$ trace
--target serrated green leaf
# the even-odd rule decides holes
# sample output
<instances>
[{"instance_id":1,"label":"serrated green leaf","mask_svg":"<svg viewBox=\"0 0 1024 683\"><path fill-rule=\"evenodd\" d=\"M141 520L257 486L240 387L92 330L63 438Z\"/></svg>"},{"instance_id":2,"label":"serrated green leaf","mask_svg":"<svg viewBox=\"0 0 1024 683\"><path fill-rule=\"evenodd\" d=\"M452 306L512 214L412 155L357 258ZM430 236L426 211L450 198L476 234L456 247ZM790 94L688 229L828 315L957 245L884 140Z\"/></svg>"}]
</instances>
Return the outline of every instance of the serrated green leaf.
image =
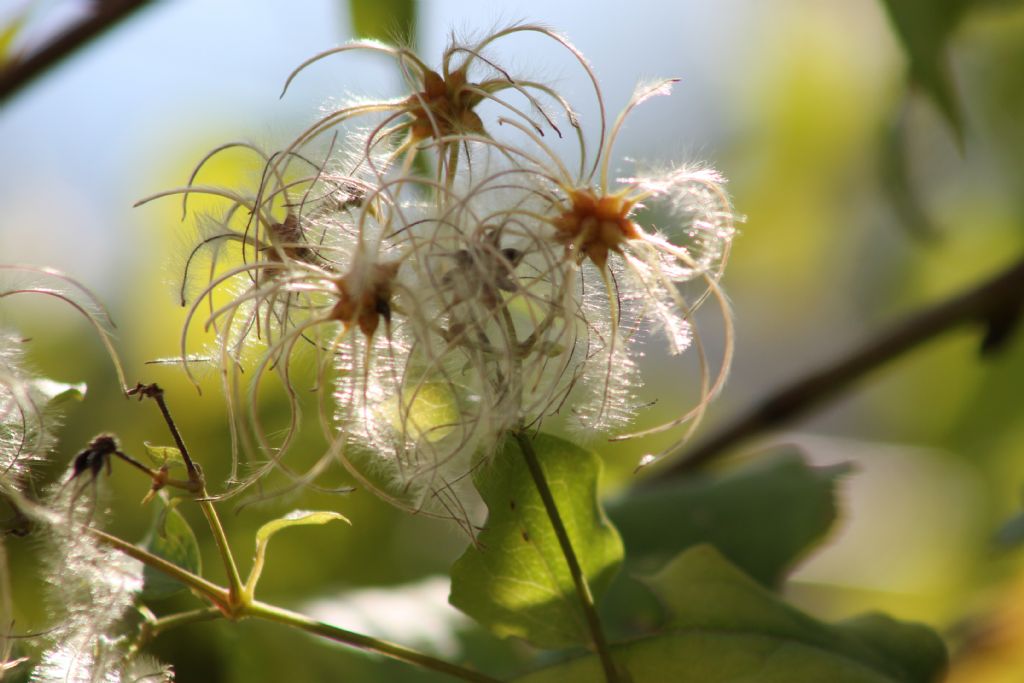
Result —
<instances>
[{"instance_id":1,"label":"serrated green leaf","mask_svg":"<svg viewBox=\"0 0 1024 683\"><path fill-rule=\"evenodd\" d=\"M501 451L475 473L473 481L489 509L488 519L476 542L457 560L452 570L450 603L502 637L516 636L544 648L558 648L590 642L590 637L570 573L545 509L516 442L509 438ZM533 445L582 568L595 598L604 592L617 571L623 556L623 543L599 506L596 489L602 463L595 454L564 440L542 434L533 439Z\"/></svg>"},{"instance_id":2,"label":"serrated green leaf","mask_svg":"<svg viewBox=\"0 0 1024 683\"><path fill-rule=\"evenodd\" d=\"M995 541L1000 545L1006 547L1013 547L1021 545L1024 541L1024 513L1019 513L1005 522L998 530L995 535Z\"/></svg>"},{"instance_id":3,"label":"serrated green leaf","mask_svg":"<svg viewBox=\"0 0 1024 683\"><path fill-rule=\"evenodd\" d=\"M649 572L655 570L684 549L702 543L711 543L745 571L766 585L777 586L799 558L826 534L836 518L835 486L838 479L850 469L846 466L820 468L807 465L799 449L787 447L760 457L752 463L724 476L696 478L662 488L632 493L608 505L608 515L623 537L631 569Z\"/></svg>"},{"instance_id":4,"label":"serrated green leaf","mask_svg":"<svg viewBox=\"0 0 1024 683\"><path fill-rule=\"evenodd\" d=\"M894 29L907 54L909 62L909 76L912 83L920 87L934 102L953 130L959 141L964 137L961 110L949 72L947 49L948 42L970 4L970 0L882 0Z\"/></svg>"},{"instance_id":5,"label":"serrated green leaf","mask_svg":"<svg viewBox=\"0 0 1024 683\"><path fill-rule=\"evenodd\" d=\"M699 681L703 683L929 683L937 680L946 663L945 649L937 635L925 627L873 615L835 626L826 625L789 606L726 561L714 548L704 545L685 551L649 582L674 615L664 633L613 647L613 659L628 672L632 683L662 683L666 681ZM521 683L563 683L567 681L601 680L601 667L596 657L590 656L545 669L520 679Z\"/></svg>"},{"instance_id":6,"label":"serrated green leaf","mask_svg":"<svg viewBox=\"0 0 1024 683\"><path fill-rule=\"evenodd\" d=\"M156 496L160 502L149 532L141 545L154 554L174 564L195 574L201 574L202 565L198 542L194 533L190 526L175 506L175 501L168 502L164 496ZM184 584L146 565L144 572L144 587L141 594L142 600L152 600L166 598L186 588Z\"/></svg>"},{"instance_id":7,"label":"serrated green leaf","mask_svg":"<svg viewBox=\"0 0 1024 683\"><path fill-rule=\"evenodd\" d=\"M144 447L148 457L155 466L160 467L166 465L170 467L179 466L184 467L185 463L180 451L176 447L164 446L156 446L148 442L144 442Z\"/></svg>"},{"instance_id":8,"label":"serrated green leaf","mask_svg":"<svg viewBox=\"0 0 1024 683\"><path fill-rule=\"evenodd\" d=\"M353 30L355 37L376 39L388 42L411 43L415 38L416 16L416 0L350 0L349 4Z\"/></svg>"}]
</instances>

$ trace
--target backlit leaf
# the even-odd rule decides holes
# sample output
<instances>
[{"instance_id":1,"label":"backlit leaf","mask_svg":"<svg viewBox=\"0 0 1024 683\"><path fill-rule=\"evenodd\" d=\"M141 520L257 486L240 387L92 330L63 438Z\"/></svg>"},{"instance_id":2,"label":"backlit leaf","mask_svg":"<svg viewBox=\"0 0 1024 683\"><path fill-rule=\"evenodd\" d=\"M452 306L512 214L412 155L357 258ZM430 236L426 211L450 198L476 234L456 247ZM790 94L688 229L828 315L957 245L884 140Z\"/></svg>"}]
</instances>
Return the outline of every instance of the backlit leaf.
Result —
<instances>
[{"instance_id":1,"label":"backlit leaf","mask_svg":"<svg viewBox=\"0 0 1024 683\"><path fill-rule=\"evenodd\" d=\"M169 466L185 466L184 460L180 452L176 447L162 446L156 446L145 441L144 446L147 455L156 467Z\"/></svg>"},{"instance_id":2,"label":"backlit leaf","mask_svg":"<svg viewBox=\"0 0 1024 683\"><path fill-rule=\"evenodd\" d=\"M262 525L257 532L253 566L249 577L246 582L246 588L249 593L253 594L262 572L269 540L272 536L283 529L295 526L314 525L321 525L332 521L339 520L351 524L350 520L340 513L329 511L317 511L295 510L282 517Z\"/></svg>"},{"instance_id":3,"label":"backlit leaf","mask_svg":"<svg viewBox=\"0 0 1024 683\"><path fill-rule=\"evenodd\" d=\"M697 477L661 488L634 492L608 505L608 515L618 529L626 546L628 562L635 570L654 571L685 548L709 542L745 571L766 585L777 586L797 560L825 535L835 520L837 512L835 489L837 479L849 470L846 466L821 468L807 465L798 449L787 447L759 457L748 465L726 475Z\"/></svg>"},{"instance_id":4,"label":"backlit leaf","mask_svg":"<svg viewBox=\"0 0 1024 683\"><path fill-rule=\"evenodd\" d=\"M510 438L501 451L475 473L474 482L489 509L488 519L476 542L453 565L450 603L501 636L518 636L540 647L555 648L590 642L590 637L568 567L540 497L516 442ZM619 567L623 553L622 541L600 508L597 497L597 484L601 466L598 456L562 439L542 434L534 438L533 445L586 578L596 598L604 592Z\"/></svg>"},{"instance_id":5,"label":"backlit leaf","mask_svg":"<svg viewBox=\"0 0 1024 683\"><path fill-rule=\"evenodd\" d=\"M351 523L344 515L331 511L313 511L297 510L289 513L285 516L271 521L261 526L256 535L257 547L266 545L272 536L283 529L294 526L313 525L320 525L337 520Z\"/></svg>"},{"instance_id":6,"label":"backlit leaf","mask_svg":"<svg viewBox=\"0 0 1024 683\"><path fill-rule=\"evenodd\" d=\"M152 525L142 545L152 553L194 574L201 574L201 560L197 538L190 526L175 506L175 501L170 502L163 496L157 496L157 500L161 501ZM144 567L144 587L141 595L144 600L162 599L185 589L185 585L155 569L148 566Z\"/></svg>"},{"instance_id":7,"label":"backlit leaf","mask_svg":"<svg viewBox=\"0 0 1024 683\"><path fill-rule=\"evenodd\" d=\"M86 394L87 388L85 383L65 383L43 378L35 378L29 383L31 388L42 395L48 403L48 407L57 405L66 401L82 401Z\"/></svg>"},{"instance_id":8,"label":"backlit leaf","mask_svg":"<svg viewBox=\"0 0 1024 683\"><path fill-rule=\"evenodd\" d=\"M416 10L415 0L350 0L349 4L353 30L355 37L376 39L389 42L409 43L415 39Z\"/></svg>"},{"instance_id":9,"label":"backlit leaf","mask_svg":"<svg viewBox=\"0 0 1024 683\"><path fill-rule=\"evenodd\" d=\"M962 112L949 71L947 48L949 40L970 4L969 0L882 0L895 31L906 52L909 62L909 77L912 83L921 88L934 102L953 130L958 139L962 140L963 132Z\"/></svg>"},{"instance_id":10,"label":"backlit leaf","mask_svg":"<svg viewBox=\"0 0 1024 683\"><path fill-rule=\"evenodd\" d=\"M631 683L663 683L667 681L699 681L703 683L929 683L938 680L947 662L944 646L936 634L924 626L899 622L879 615L870 615L831 627L796 610L735 568L710 546L700 546L684 552L650 581L673 615L665 632L612 647L614 661L629 673ZM517 680L521 683L556 683L603 680L597 657L592 655L550 667Z\"/></svg>"}]
</instances>

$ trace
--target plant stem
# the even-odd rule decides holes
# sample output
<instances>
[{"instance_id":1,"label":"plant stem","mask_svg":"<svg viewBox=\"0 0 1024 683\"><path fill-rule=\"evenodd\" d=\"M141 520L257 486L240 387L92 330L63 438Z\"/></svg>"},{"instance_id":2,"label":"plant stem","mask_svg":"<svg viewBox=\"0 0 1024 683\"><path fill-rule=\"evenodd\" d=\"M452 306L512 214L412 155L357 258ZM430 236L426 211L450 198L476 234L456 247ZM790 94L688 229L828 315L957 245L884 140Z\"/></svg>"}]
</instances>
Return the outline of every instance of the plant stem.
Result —
<instances>
[{"instance_id":1,"label":"plant stem","mask_svg":"<svg viewBox=\"0 0 1024 683\"><path fill-rule=\"evenodd\" d=\"M486 675L389 642L336 627L295 612L255 600L244 608L242 616L264 619L286 625L366 651L371 652L452 676L459 679L476 683L501 683L498 679Z\"/></svg>"},{"instance_id":2,"label":"plant stem","mask_svg":"<svg viewBox=\"0 0 1024 683\"><path fill-rule=\"evenodd\" d=\"M159 476L157 471L136 460L120 450L116 450L113 454L133 467L141 471L154 480Z\"/></svg>"},{"instance_id":3,"label":"plant stem","mask_svg":"<svg viewBox=\"0 0 1024 683\"><path fill-rule=\"evenodd\" d=\"M868 341L864 345L823 368L796 379L772 393L701 442L681 454L670 467L641 482L639 486L653 485L681 476L722 456L738 445L761 433L782 426L841 393L873 370L928 341L965 324L980 324L986 328L981 347L983 353L992 351L1008 339L1024 311L1024 259L1006 270L975 287L918 313Z\"/></svg>"},{"instance_id":4,"label":"plant stem","mask_svg":"<svg viewBox=\"0 0 1024 683\"><path fill-rule=\"evenodd\" d=\"M189 624L216 619L223 616L222 612L216 607L206 607L179 613L171 614L157 619L149 624L150 637L155 637L168 630Z\"/></svg>"},{"instance_id":5,"label":"plant stem","mask_svg":"<svg viewBox=\"0 0 1024 683\"><path fill-rule=\"evenodd\" d=\"M572 577L593 642L605 673L606 683L617 683L619 677L597 612L592 593L584 575L559 512L555 501L529 437L521 431L516 431L514 434L543 503L548 517L551 523Z\"/></svg>"},{"instance_id":6,"label":"plant stem","mask_svg":"<svg viewBox=\"0 0 1024 683\"><path fill-rule=\"evenodd\" d=\"M149 626L151 637L176 626L215 618L223 615L235 620L248 617L259 618L291 626L366 651L372 652L475 683L502 683L497 679L393 643L336 627L289 610L255 600L238 603L232 602L228 590L216 585L141 548L99 529L86 527L89 534L125 554L182 582L214 603L215 607L198 609L158 619Z\"/></svg>"},{"instance_id":7,"label":"plant stem","mask_svg":"<svg viewBox=\"0 0 1024 683\"><path fill-rule=\"evenodd\" d=\"M99 538L138 560L170 575L199 590L217 605L217 610L232 619L248 617L260 618L284 624L368 651L477 683L501 683L496 679L396 644L353 632L318 621L301 614L255 600L242 582L222 525L206 490L201 471L191 458L165 403L162 390L156 384L146 385L140 384L128 394L153 398L157 403L186 465L191 480L199 484L197 500L206 517L225 566L230 586L225 590L144 550L102 531L92 530ZM216 616L208 610L198 610L168 617L162 628ZM154 628L161 624L161 619L154 623Z\"/></svg>"},{"instance_id":8,"label":"plant stem","mask_svg":"<svg viewBox=\"0 0 1024 683\"><path fill-rule=\"evenodd\" d=\"M157 404L186 466L190 481L197 485L196 499L208 523L224 567L228 582L230 597L229 604L233 606L239 604L244 591L243 584L226 535L218 515L205 487L205 480L200 468L195 464L171 415L165 401L163 390L156 384L144 385L140 383L128 394L152 398Z\"/></svg>"},{"instance_id":9,"label":"plant stem","mask_svg":"<svg viewBox=\"0 0 1024 683\"><path fill-rule=\"evenodd\" d=\"M149 619L142 625L139 639L130 647L133 653L138 651L166 631L189 624L216 619L224 616L223 611L217 607L206 607L168 615L156 619L148 609L140 607L140 610L149 615Z\"/></svg>"},{"instance_id":10,"label":"plant stem","mask_svg":"<svg viewBox=\"0 0 1024 683\"><path fill-rule=\"evenodd\" d=\"M244 588L224 530L212 501L208 499L205 485L200 491L197 501L205 516L222 560L227 576L232 605L243 595Z\"/></svg>"},{"instance_id":11,"label":"plant stem","mask_svg":"<svg viewBox=\"0 0 1024 683\"><path fill-rule=\"evenodd\" d=\"M167 407L163 390L155 384L151 384L142 387L139 391L142 395L152 398L157 404L160 411L180 453L184 462L190 479L199 479L203 476L192 459L180 433Z\"/></svg>"},{"instance_id":12,"label":"plant stem","mask_svg":"<svg viewBox=\"0 0 1024 683\"><path fill-rule=\"evenodd\" d=\"M94 38L105 32L137 10L148 4L148 0L103 0L91 3L94 7L90 15L53 38L50 42L23 59L16 59L0 69L0 104L42 75Z\"/></svg>"},{"instance_id":13,"label":"plant stem","mask_svg":"<svg viewBox=\"0 0 1024 683\"><path fill-rule=\"evenodd\" d=\"M227 607L229 599L227 590L144 549L106 532L92 527L85 527L86 531L96 539L141 562L181 582L190 588L208 599L219 607Z\"/></svg>"}]
</instances>

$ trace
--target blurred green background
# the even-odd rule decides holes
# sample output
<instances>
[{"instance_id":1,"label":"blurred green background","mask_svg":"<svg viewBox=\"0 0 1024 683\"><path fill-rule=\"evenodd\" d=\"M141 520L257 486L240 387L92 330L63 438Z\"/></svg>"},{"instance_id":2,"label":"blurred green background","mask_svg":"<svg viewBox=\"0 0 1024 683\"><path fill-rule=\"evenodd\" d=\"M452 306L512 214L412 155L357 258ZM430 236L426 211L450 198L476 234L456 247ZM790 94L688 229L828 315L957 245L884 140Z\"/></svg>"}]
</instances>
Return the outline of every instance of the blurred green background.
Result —
<instances>
[{"instance_id":1,"label":"blurred green background","mask_svg":"<svg viewBox=\"0 0 1024 683\"><path fill-rule=\"evenodd\" d=\"M1024 254L1024 5L1018 2L974 3L951 33L946 55L962 121L962 142L931 98L907 89L907 58L878 0L669 2L447 2L417 3L417 44L428 62L444 48L450 31L478 33L514 19L540 20L566 33L592 62L612 113L624 104L638 78L681 76L673 96L643 106L626 127L618 154L655 166L706 160L725 174L742 224L724 281L736 311L737 354L729 385L704 425L708 430L791 377L834 359L900 317L983 279ZM347 1L311 0L298 3L182 0L145 9L0 108L0 261L60 267L94 289L112 310L129 380L158 381L211 482L222 480L229 468L225 417L213 377L200 397L175 369L144 362L176 354L183 312L174 299L184 243L174 200L132 209L135 199L184 181L196 160L215 144L240 138L273 147L314 118L324 102L354 94L396 95L399 76L384 60L349 55L311 68L280 101L279 89L290 70L311 54L355 36ZM841 484L841 519L826 544L798 568L787 591L802 607L827 619L875 608L936 626L954 645L953 681L1020 681L1024 671L1024 566L1020 552L993 543L994 532L1020 509L1024 467L1024 337L1017 335L995 356L980 358L977 334L966 330L944 336L866 378L853 390L784 433L767 435L747 452L783 442L801 444L816 465L853 461L857 470ZM354 526L296 529L276 539L261 587L262 597L451 656L466 657L492 672L520 670L526 649L482 635L444 609L446 571L467 540L455 526L403 515L359 491L339 499L300 493L244 507L225 519L241 555L259 524L291 508L335 506ZM176 667L180 681L306 680L431 681L438 677L349 652L260 622L193 626L160 639L153 650ZM46 377L90 385L86 400L69 411L59 454L45 476L56 478L78 449L99 431L116 432L129 452L141 453L143 441L168 442L154 407L121 399L110 365L85 323L57 304L24 299L0 309L0 323L32 338L31 359ZM580 71L547 44L523 40L523 52L502 51L517 68L553 81L579 106L584 127L596 114ZM18 624L32 630L46 624L33 540L8 541ZM0 10L0 25L29 12L14 47L31 47L77 16L85 2L14 2ZM671 412L692 369L678 369L651 344L644 397L660 401L647 420ZM111 478L118 530L129 538L141 537L151 513L137 506L146 486L122 467ZM592 445L606 457L608 491L627 485L639 456L660 446L655 442ZM211 183L251 172L230 156L207 170ZM413 613L397 591L350 592L413 583ZM712 318L706 333L713 349L718 335ZM344 612L330 601L348 594Z\"/></svg>"}]
</instances>

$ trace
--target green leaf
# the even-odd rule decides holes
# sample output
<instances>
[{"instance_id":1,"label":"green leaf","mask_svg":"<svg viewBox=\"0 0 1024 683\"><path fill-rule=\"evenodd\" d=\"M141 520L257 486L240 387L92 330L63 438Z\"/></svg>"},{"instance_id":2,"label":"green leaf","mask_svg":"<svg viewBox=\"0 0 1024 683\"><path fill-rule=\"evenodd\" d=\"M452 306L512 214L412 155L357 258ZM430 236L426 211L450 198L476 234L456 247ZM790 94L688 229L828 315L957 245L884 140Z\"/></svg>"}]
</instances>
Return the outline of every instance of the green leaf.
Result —
<instances>
[{"instance_id":1,"label":"green leaf","mask_svg":"<svg viewBox=\"0 0 1024 683\"><path fill-rule=\"evenodd\" d=\"M1018 513L1003 524L997 531L994 539L1000 546L1007 547L1015 547L1024 543L1024 513Z\"/></svg>"},{"instance_id":2,"label":"green leaf","mask_svg":"<svg viewBox=\"0 0 1024 683\"><path fill-rule=\"evenodd\" d=\"M416 17L416 0L350 0L349 6L353 30L356 37L377 39L382 41L409 44L415 40Z\"/></svg>"},{"instance_id":3,"label":"green leaf","mask_svg":"<svg viewBox=\"0 0 1024 683\"><path fill-rule=\"evenodd\" d=\"M690 633L669 633L612 647L612 655L619 667L629 672L629 683L664 683L668 681L695 681L706 683L892 683L893 681L863 666L798 643L780 643L777 639L753 634L720 634L698 631ZM565 683L571 681L603 681L602 669L594 656L574 660L516 679L517 683Z\"/></svg>"},{"instance_id":4,"label":"green leaf","mask_svg":"<svg viewBox=\"0 0 1024 683\"><path fill-rule=\"evenodd\" d=\"M911 83L923 89L934 102L953 130L959 141L963 139L963 126L961 110L949 72L947 50L947 44L970 4L970 0L882 0L894 29L907 55L909 62L909 75Z\"/></svg>"},{"instance_id":5,"label":"green leaf","mask_svg":"<svg viewBox=\"0 0 1024 683\"><path fill-rule=\"evenodd\" d=\"M154 554L174 564L195 574L201 574L201 560L198 542L193 531L188 523L176 508L177 499L169 501L162 495L156 498L160 501L159 507L147 536L143 541L142 546ZM146 565L144 572L144 587L141 594L142 600L152 600L166 598L186 588L184 584Z\"/></svg>"},{"instance_id":6,"label":"green leaf","mask_svg":"<svg viewBox=\"0 0 1024 683\"><path fill-rule=\"evenodd\" d=\"M825 535L836 519L835 487L838 478L850 470L846 465L822 468L808 466L797 448L788 447L760 457L747 466L724 476L695 478L662 488L633 493L608 505L608 515L623 537L630 565L633 570L654 571L685 548L702 543L711 543L732 561L765 585L777 586L799 558Z\"/></svg>"},{"instance_id":7,"label":"green leaf","mask_svg":"<svg viewBox=\"0 0 1024 683\"><path fill-rule=\"evenodd\" d=\"M861 641L893 664L899 666L904 675L903 680L915 682L933 681L938 680L940 671L945 668L947 657L945 646L935 633L924 625L902 622L880 613L867 613L839 623L835 627L848 636Z\"/></svg>"},{"instance_id":8,"label":"green leaf","mask_svg":"<svg viewBox=\"0 0 1024 683\"><path fill-rule=\"evenodd\" d=\"M567 564L523 457L515 441L509 438L500 452L475 472L474 482L489 510L487 521L476 542L454 563L450 603L502 637L517 636L543 648L558 648L590 642L590 636ZM602 463L595 454L556 437L540 434L532 440L535 450L584 573L595 597L604 592L621 564L623 553L622 541L599 507L596 489Z\"/></svg>"},{"instance_id":9,"label":"green leaf","mask_svg":"<svg viewBox=\"0 0 1024 683\"><path fill-rule=\"evenodd\" d=\"M899 114L886 124L879 157L880 186L885 197L899 220L899 224L913 237L922 241L932 240L939 236L939 230L929 215L918 190L912 181L910 162L907 151L907 125L906 116Z\"/></svg>"},{"instance_id":10,"label":"green leaf","mask_svg":"<svg viewBox=\"0 0 1024 683\"><path fill-rule=\"evenodd\" d=\"M275 534L285 528L296 526L325 524L331 521L339 520L351 524L350 520L340 513L329 511L316 511L294 510L283 517L271 521L261 526L256 535L257 548L266 546L270 538Z\"/></svg>"},{"instance_id":11,"label":"green leaf","mask_svg":"<svg viewBox=\"0 0 1024 683\"><path fill-rule=\"evenodd\" d=\"M921 625L901 623L874 614L835 626L826 625L794 609L726 561L714 548L704 545L685 551L649 582L674 614L665 633L613 647L613 658L630 673L632 683L661 683L665 681L698 681L705 683L924 683L936 681L947 663L944 645L935 633ZM521 683L562 683L566 681L601 680L601 669L596 657L589 656L540 671L520 679Z\"/></svg>"},{"instance_id":12,"label":"green leaf","mask_svg":"<svg viewBox=\"0 0 1024 683\"><path fill-rule=\"evenodd\" d=\"M332 521L339 520L351 524L350 520L340 513L329 511L316 511L294 510L283 517L271 521L261 526L257 532L253 568L246 582L246 589L251 596L254 592L264 565L267 546L271 537L278 532L288 527L310 525L321 525Z\"/></svg>"},{"instance_id":13,"label":"green leaf","mask_svg":"<svg viewBox=\"0 0 1024 683\"><path fill-rule=\"evenodd\" d=\"M923 626L886 620L884 638L875 632L880 617L863 617L843 625L831 627L791 607L729 563L714 548L705 545L694 548L680 555L648 582L673 614L670 629L714 629L750 632L803 643L866 664L897 681L930 681L945 665L945 650L937 635ZM879 647L879 642L887 638L902 645L897 648ZM911 675L924 669L919 660L928 660L930 664L925 677Z\"/></svg>"},{"instance_id":14,"label":"green leaf","mask_svg":"<svg viewBox=\"0 0 1024 683\"><path fill-rule=\"evenodd\" d=\"M44 397L47 402L47 408L56 407L67 401L83 401L87 388L85 383L65 383L43 378L37 378L30 382L31 389Z\"/></svg>"},{"instance_id":15,"label":"green leaf","mask_svg":"<svg viewBox=\"0 0 1024 683\"><path fill-rule=\"evenodd\" d=\"M185 467L184 460L178 448L166 446L156 446L148 442L144 442L144 448L148 456L155 466L160 467L166 465L170 467L178 466Z\"/></svg>"}]
</instances>

